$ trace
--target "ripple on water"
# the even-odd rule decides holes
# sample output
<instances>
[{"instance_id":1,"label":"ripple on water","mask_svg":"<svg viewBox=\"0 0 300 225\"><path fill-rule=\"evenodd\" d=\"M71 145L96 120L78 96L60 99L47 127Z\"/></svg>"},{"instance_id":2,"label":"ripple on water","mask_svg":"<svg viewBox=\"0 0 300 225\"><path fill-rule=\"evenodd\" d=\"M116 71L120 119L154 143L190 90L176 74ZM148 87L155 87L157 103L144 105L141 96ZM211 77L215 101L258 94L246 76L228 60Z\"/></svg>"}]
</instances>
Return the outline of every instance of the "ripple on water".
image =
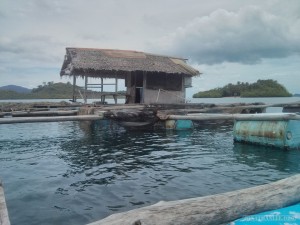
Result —
<instances>
[{"instance_id":1,"label":"ripple on water","mask_svg":"<svg viewBox=\"0 0 300 225\"><path fill-rule=\"evenodd\" d=\"M102 218L110 214L152 204L162 200L166 201L201 196L229 191L269 182L286 177L300 170L299 162L300 156L299 151L284 151L262 147L237 144L233 144L232 129L232 124L196 123L193 131L141 131L137 132L127 131L114 125L107 126L104 122L94 123L64 122L66 123L42 123L29 126L25 124L11 125L1 125L0 158L1 169L0 176L4 182L8 206L12 224L85 224Z\"/></svg>"}]
</instances>

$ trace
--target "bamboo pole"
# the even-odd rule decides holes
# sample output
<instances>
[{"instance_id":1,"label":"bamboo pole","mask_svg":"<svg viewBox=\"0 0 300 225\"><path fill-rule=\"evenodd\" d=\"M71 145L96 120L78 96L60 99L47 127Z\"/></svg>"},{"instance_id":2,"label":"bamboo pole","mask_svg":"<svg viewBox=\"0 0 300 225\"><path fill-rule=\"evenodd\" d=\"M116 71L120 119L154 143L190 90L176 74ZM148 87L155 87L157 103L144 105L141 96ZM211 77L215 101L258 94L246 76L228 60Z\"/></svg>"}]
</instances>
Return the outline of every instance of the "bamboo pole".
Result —
<instances>
[{"instance_id":1,"label":"bamboo pole","mask_svg":"<svg viewBox=\"0 0 300 225\"><path fill-rule=\"evenodd\" d=\"M25 117L5 118L0 118L0 124L7 124L22 123L26 123L45 122L53 122L72 121L79 121L94 120L98 120L103 119L103 115L81 115L77 116L66 116L46 117Z\"/></svg>"},{"instance_id":2,"label":"bamboo pole","mask_svg":"<svg viewBox=\"0 0 300 225\"><path fill-rule=\"evenodd\" d=\"M0 182L0 225L10 225L10 223L7 209L4 193L3 187L1 181Z\"/></svg>"},{"instance_id":3,"label":"bamboo pole","mask_svg":"<svg viewBox=\"0 0 300 225\"><path fill-rule=\"evenodd\" d=\"M13 112L10 114L14 117L18 117L37 116L61 116L76 115L78 112L78 110L65 110L63 111L25 111Z\"/></svg>"},{"instance_id":4,"label":"bamboo pole","mask_svg":"<svg viewBox=\"0 0 300 225\"><path fill-rule=\"evenodd\" d=\"M159 117L164 120L166 119L181 120L192 120L196 121L211 120L253 120L257 121L282 120L300 120L300 115L294 113L282 114L269 113L255 114L216 114L210 113L208 114L203 113L199 114L178 115L160 115Z\"/></svg>"},{"instance_id":5,"label":"bamboo pole","mask_svg":"<svg viewBox=\"0 0 300 225\"><path fill-rule=\"evenodd\" d=\"M250 188L214 195L177 201L164 202L160 202L154 205L112 215L104 219L88 224L91 225L175 225L212 225L228 223L247 215L251 215L292 205L300 202L300 175L296 175L288 178L271 183Z\"/></svg>"}]
</instances>

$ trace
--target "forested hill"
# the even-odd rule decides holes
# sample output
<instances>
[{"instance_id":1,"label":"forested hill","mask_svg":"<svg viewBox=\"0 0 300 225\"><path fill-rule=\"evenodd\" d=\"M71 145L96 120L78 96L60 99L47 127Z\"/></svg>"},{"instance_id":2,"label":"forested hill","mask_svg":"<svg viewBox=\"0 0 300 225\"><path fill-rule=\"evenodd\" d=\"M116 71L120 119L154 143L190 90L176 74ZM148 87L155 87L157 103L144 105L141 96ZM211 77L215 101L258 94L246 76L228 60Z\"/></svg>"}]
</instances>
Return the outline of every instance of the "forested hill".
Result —
<instances>
[{"instance_id":1,"label":"forested hill","mask_svg":"<svg viewBox=\"0 0 300 225\"><path fill-rule=\"evenodd\" d=\"M54 98L61 99L66 99L71 98L72 94L73 87L71 83L70 82L66 83L61 83L47 82L49 83L44 82L43 85L39 85L38 87L31 90L31 92L27 93L19 93L15 91L9 90L0 90L0 99L56 99Z\"/></svg>"},{"instance_id":2,"label":"forested hill","mask_svg":"<svg viewBox=\"0 0 300 225\"><path fill-rule=\"evenodd\" d=\"M0 99L71 99L73 94L73 86L70 82L66 83L64 83L44 82L43 85L39 85L37 88L33 88L30 93L19 93L15 91L11 90L1 90L0 88ZM82 87L76 86L76 91L81 90L81 93L85 92L84 91ZM96 92L92 90L87 90L92 93ZM123 95L125 91L119 91L119 93L123 93Z\"/></svg>"},{"instance_id":3,"label":"forested hill","mask_svg":"<svg viewBox=\"0 0 300 225\"><path fill-rule=\"evenodd\" d=\"M236 96L243 97L288 97L292 96L292 94L288 92L284 86L280 84L277 81L270 79L266 80L258 80L257 82L250 84L247 81L246 83L242 82L237 82L237 84L228 84L222 88L218 88L212 89L207 91L199 92L193 95L193 98L209 98L232 97Z\"/></svg>"}]
</instances>

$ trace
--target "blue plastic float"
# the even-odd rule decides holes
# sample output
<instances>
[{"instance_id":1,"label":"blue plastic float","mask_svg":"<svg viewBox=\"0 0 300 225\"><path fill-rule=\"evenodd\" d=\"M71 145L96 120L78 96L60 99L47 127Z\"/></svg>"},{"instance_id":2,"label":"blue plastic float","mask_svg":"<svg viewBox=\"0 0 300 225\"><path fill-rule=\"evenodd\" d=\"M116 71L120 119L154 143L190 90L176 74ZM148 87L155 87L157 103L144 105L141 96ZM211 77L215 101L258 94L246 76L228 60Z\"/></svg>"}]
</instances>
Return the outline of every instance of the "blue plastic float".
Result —
<instances>
[{"instance_id":1,"label":"blue plastic float","mask_svg":"<svg viewBox=\"0 0 300 225\"><path fill-rule=\"evenodd\" d=\"M235 121L233 132L234 136L234 141L239 142L247 142L245 143L264 145L288 149L293 148L300 148L300 120L278 120L260 121L256 121L254 117L254 119L245 120L241 120Z\"/></svg>"},{"instance_id":2,"label":"blue plastic float","mask_svg":"<svg viewBox=\"0 0 300 225\"><path fill-rule=\"evenodd\" d=\"M247 216L230 223L229 225L300 225L300 204L296 204L291 206L261 213L249 216Z\"/></svg>"}]
</instances>

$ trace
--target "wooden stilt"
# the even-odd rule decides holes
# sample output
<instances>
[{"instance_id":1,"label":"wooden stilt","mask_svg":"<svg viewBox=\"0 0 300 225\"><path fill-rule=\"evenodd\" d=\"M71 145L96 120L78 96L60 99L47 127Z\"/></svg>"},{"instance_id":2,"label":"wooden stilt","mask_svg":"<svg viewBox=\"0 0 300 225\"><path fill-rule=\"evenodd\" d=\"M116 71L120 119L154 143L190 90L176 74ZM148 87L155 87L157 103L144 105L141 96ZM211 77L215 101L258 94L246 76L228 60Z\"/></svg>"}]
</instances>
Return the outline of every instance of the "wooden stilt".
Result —
<instances>
[{"instance_id":1,"label":"wooden stilt","mask_svg":"<svg viewBox=\"0 0 300 225\"><path fill-rule=\"evenodd\" d=\"M73 96L72 101L75 102L76 102L77 98L76 100L76 76L73 76Z\"/></svg>"},{"instance_id":2,"label":"wooden stilt","mask_svg":"<svg viewBox=\"0 0 300 225\"><path fill-rule=\"evenodd\" d=\"M117 104L117 100L118 88L118 80L119 79L115 78L115 91L116 95L114 96L115 104Z\"/></svg>"},{"instance_id":3,"label":"wooden stilt","mask_svg":"<svg viewBox=\"0 0 300 225\"><path fill-rule=\"evenodd\" d=\"M89 77L85 76L85 83L84 96L84 103L87 104L87 92L88 78Z\"/></svg>"}]
</instances>

